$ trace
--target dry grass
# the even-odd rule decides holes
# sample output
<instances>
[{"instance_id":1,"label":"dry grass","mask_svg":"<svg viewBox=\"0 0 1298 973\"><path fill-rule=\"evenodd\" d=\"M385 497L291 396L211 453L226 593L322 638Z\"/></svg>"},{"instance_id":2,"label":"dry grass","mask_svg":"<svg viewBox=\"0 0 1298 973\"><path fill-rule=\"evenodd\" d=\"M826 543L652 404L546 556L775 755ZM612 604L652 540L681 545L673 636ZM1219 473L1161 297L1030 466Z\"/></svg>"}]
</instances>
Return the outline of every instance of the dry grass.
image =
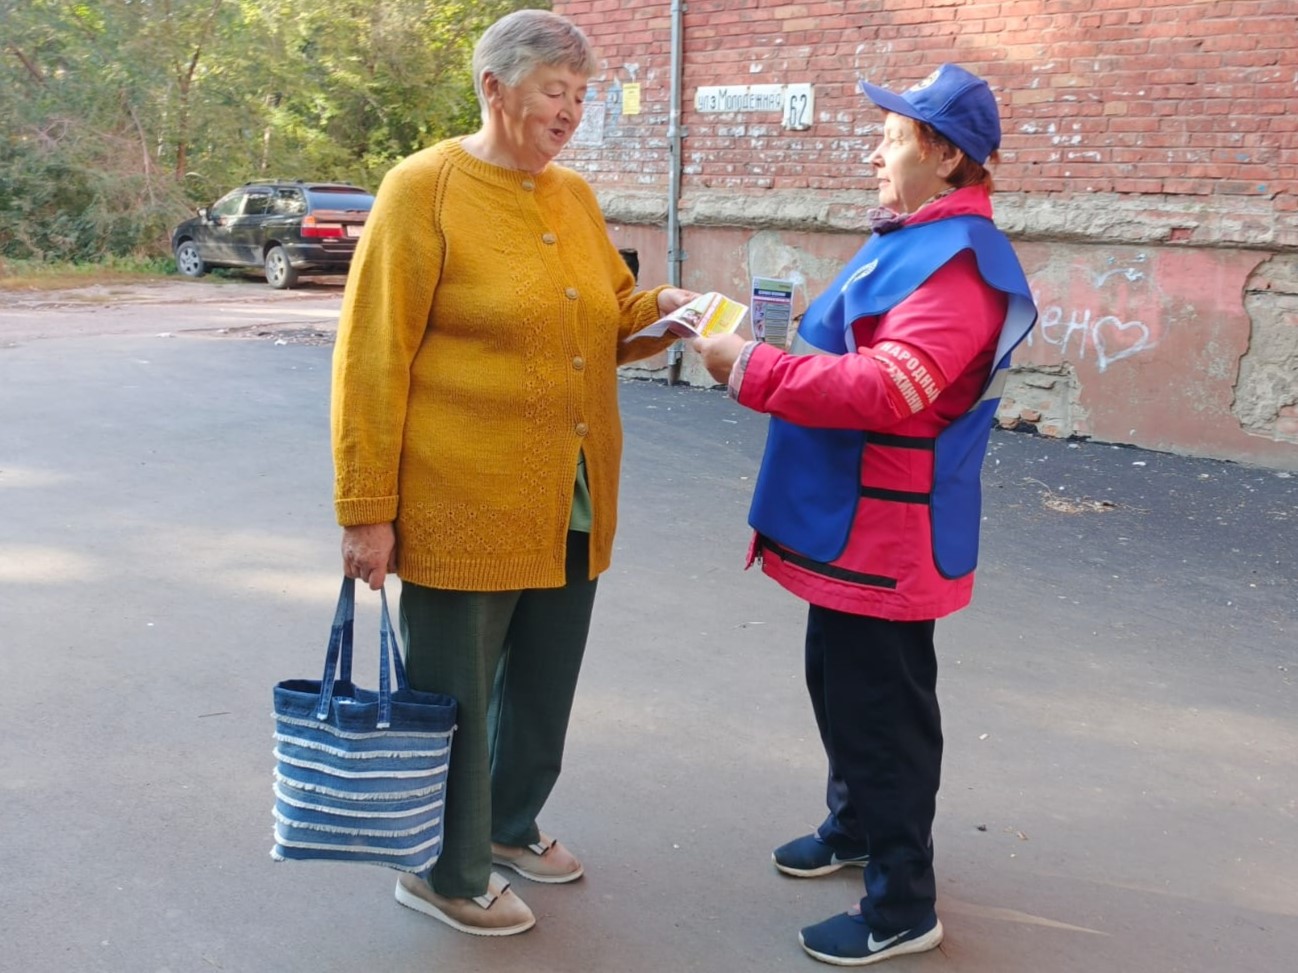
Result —
<instances>
[{"instance_id":1,"label":"dry grass","mask_svg":"<svg viewBox=\"0 0 1298 973\"><path fill-rule=\"evenodd\" d=\"M43 292L104 285L139 283L165 280L173 274L167 260L116 261L97 264L46 263L34 261L0 261L0 291L17 292Z\"/></svg>"},{"instance_id":2,"label":"dry grass","mask_svg":"<svg viewBox=\"0 0 1298 973\"><path fill-rule=\"evenodd\" d=\"M1088 498L1069 498L1058 495L1045 483L1034 478L1024 478L1024 481L1036 484L1043 488L1042 499L1043 506L1054 511L1067 514L1090 513L1103 513L1117 509L1117 503L1107 500L1096 500Z\"/></svg>"}]
</instances>

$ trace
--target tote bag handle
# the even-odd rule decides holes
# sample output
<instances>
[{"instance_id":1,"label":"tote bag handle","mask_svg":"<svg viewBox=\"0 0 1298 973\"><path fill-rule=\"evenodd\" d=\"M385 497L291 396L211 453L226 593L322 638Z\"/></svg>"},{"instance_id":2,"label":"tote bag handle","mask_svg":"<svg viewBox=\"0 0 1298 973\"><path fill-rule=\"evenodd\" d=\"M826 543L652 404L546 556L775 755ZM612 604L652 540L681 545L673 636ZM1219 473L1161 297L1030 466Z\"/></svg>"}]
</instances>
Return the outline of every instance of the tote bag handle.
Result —
<instances>
[{"instance_id":1,"label":"tote bag handle","mask_svg":"<svg viewBox=\"0 0 1298 973\"><path fill-rule=\"evenodd\" d=\"M315 717L323 721L328 717L337 677L350 683L351 675L354 634L355 580L344 577L331 630ZM390 667L395 670L397 691L408 690L408 680L390 617L385 588L381 588L379 699L378 729L390 726L392 698Z\"/></svg>"}]
</instances>

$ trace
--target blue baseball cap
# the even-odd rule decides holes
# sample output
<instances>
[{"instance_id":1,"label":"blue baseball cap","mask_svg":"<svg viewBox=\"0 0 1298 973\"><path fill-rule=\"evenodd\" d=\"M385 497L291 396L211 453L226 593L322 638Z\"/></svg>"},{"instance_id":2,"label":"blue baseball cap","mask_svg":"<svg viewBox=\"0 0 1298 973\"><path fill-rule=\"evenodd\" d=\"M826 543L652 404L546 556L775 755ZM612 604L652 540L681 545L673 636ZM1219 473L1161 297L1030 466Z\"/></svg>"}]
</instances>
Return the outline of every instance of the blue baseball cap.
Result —
<instances>
[{"instance_id":1,"label":"blue baseball cap","mask_svg":"<svg viewBox=\"0 0 1298 973\"><path fill-rule=\"evenodd\" d=\"M989 157L999 146L1001 138L1000 119L994 95L985 81L957 65L947 63L942 65L926 78L899 94L863 81L859 83L860 91L875 104L885 110L926 123L981 165L985 165Z\"/></svg>"}]
</instances>

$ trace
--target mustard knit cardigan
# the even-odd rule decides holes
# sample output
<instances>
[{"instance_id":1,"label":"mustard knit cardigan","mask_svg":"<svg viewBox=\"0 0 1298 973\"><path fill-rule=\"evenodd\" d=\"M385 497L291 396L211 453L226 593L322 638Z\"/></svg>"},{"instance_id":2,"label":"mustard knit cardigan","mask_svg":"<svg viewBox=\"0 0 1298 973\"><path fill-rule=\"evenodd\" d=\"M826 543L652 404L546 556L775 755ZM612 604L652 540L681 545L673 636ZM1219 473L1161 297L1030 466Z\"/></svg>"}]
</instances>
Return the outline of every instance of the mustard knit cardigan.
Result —
<instances>
[{"instance_id":1,"label":"mustard knit cardigan","mask_svg":"<svg viewBox=\"0 0 1298 973\"><path fill-rule=\"evenodd\" d=\"M480 592L561 586L565 580L565 547L579 451L584 451L593 512L590 540L590 577L608 568L615 528L622 435L618 411L617 364L662 351L672 338L621 340L658 318L657 291L634 293L635 281L611 242L594 194L577 173L552 164L538 175L495 167L468 154L456 138L414 154L389 172L382 184L349 273L334 356L331 417L337 518L343 526L396 521L398 576L417 585Z\"/></svg>"}]
</instances>

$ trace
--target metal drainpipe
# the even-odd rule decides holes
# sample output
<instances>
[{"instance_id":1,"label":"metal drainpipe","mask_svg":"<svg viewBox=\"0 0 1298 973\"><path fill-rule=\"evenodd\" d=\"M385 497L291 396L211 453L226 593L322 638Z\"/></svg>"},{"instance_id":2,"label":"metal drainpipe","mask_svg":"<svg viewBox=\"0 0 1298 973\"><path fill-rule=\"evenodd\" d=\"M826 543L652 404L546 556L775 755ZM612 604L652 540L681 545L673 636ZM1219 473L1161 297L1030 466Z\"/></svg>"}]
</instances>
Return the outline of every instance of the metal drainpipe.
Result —
<instances>
[{"instance_id":1,"label":"metal drainpipe","mask_svg":"<svg viewBox=\"0 0 1298 973\"><path fill-rule=\"evenodd\" d=\"M670 165L669 174L667 232L667 268L669 285L681 287L682 274L681 269L685 256L681 249L681 233L679 219L679 200L681 187L683 131L680 124L681 118L683 42L683 14L687 8L683 0L671 0L671 79L668 134ZM675 385L679 379L683 356L683 342L678 341L668 348L668 385Z\"/></svg>"}]
</instances>

